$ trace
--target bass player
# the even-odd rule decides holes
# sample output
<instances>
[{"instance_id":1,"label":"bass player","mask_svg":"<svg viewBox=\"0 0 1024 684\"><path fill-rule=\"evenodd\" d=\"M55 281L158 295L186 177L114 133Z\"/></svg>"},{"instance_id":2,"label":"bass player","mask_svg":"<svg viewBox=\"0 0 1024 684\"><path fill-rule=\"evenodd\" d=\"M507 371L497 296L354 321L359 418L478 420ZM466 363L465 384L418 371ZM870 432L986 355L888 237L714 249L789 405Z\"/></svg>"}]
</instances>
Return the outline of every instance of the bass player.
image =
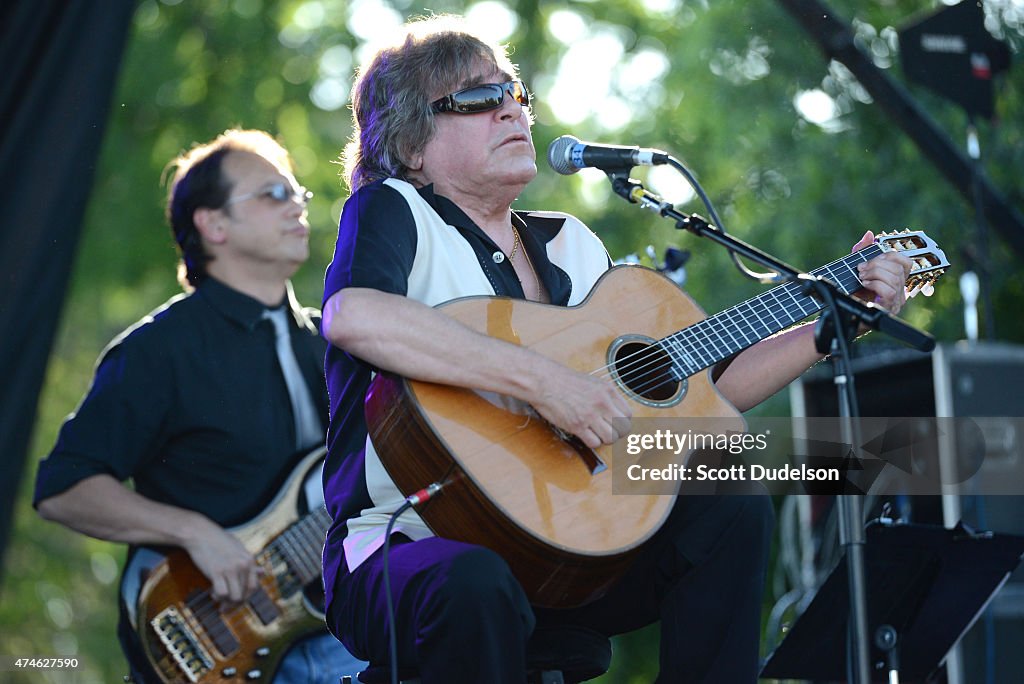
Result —
<instances>
[{"instance_id":1,"label":"bass player","mask_svg":"<svg viewBox=\"0 0 1024 684\"><path fill-rule=\"evenodd\" d=\"M265 570L227 529L260 514L305 453L323 444L327 404L322 368L325 345L319 334L319 312L298 305L288 279L309 258L307 204L311 194L296 182L288 152L267 132L234 129L175 158L165 213L180 252L179 280L185 290L117 337L101 355L91 389L62 427L56 444L38 470L34 503L42 516L85 534L129 545L129 567L122 579L124 594L118 633L135 682L160 682L140 650L134 603L143 568L159 558L154 552L180 546L210 583L210 596L224 606L238 606L257 589ZM294 645L279 664L273 682L336 684L339 674L357 671L361 665L324 630ZM316 477L308 506L317 507L323 492Z\"/></svg>"}]
</instances>

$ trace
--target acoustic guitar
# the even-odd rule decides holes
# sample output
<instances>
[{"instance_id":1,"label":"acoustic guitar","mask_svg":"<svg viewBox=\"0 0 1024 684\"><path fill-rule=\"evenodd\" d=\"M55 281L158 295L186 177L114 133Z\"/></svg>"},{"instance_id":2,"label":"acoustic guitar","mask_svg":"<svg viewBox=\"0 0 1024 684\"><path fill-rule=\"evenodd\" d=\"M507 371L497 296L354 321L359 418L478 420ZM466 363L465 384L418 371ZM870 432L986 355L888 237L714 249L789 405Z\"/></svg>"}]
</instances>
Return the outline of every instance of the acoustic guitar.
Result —
<instances>
[{"instance_id":1,"label":"acoustic guitar","mask_svg":"<svg viewBox=\"0 0 1024 684\"><path fill-rule=\"evenodd\" d=\"M503 556L533 602L554 608L580 605L601 596L627 566L644 541L657 531L673 506L673 495L612 495L613 447L589 449L579 440L556 430L526 405L507 396L412 380L381 372L375 377L365 403L369 432L382 463L400 490L407 495L437 481L447 486L419 509L420 515L436 535L489 547ZM561 307L502 297L468 297L442 304L438 309L477 331L531 349L582 372L602 373L613 381L632 406L634 419L708 417L727 419L736 431L745 429L741 415L717 392L707 368L821 310L820 303L789 282L708 318L670 279L640 266L619 266L606 271L581 305ZM914 262L907 287L927 288L949 264L941 250L921 231L879 235L875 243L812 272L836 282L847 294L862 288L855 267L887 251L900 251Z\"/></svg>"},{"instance_id":2,"label":"acoustic guitar","mask_svg":"<svg viewBox=\"0 0 1024 684\"><path fill-rule=\"evenodd\" d=\"M304 457L269 505L254 519L230 531L251 551L264 571L258 590L243 603L229 607L214 601L210 594L211 583L192 562L185 550L174 550L151 569L138 594L136 623L144 653L164 683L269 682L286 651L296 640L324 629L321 565L324 540L331 521L324 506L300 517L298 502L304 484L326 452L322 447Z\"/></svg>"}]
</instances>

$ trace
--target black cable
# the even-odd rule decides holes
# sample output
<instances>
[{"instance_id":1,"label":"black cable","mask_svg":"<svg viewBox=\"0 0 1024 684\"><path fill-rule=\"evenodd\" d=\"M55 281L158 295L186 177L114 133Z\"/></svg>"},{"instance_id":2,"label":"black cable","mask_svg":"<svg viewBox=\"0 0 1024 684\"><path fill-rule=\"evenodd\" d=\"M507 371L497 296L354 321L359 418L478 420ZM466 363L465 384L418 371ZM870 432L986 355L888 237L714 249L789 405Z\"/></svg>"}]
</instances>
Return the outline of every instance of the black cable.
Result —
<instances>
[{"instance_id":1,"label":"black cable","mask_svg":"<svg viewBox=\"0 0 1024 684\"><path fill-rule=\"evenodd\" d=\"M397 638L395 626L395 616L390 583L389 568L389 560L390 538L394 524L401 515L412 507L427 501L441 491L443 484L435 482L405 498L404 502L391 516L386 528L382 551L383 555L383 561L382 565L384 584L388 625L389 643L390 676L391 684L398 684Z\"/></svg>"},{"instance_id":2,"label":"black cable","mask_svg":"<svg viewBox=\"0 0 1024 684\"><path fill-rule=\"evenodd\" d=\"M715 209L711 201L693 175L684 165L673 157L669 155L666 162L682 174L705 206L716 228L723 234L728 234L726 227ZM728 249L730 256L737 269L746 277L761 282L780 282L785 279L777 272L755 272L742 263L734 250Z\"/></svg>"},{"instance_id":3,"label":"black cable","mask_svg":"<svg viewBox=\"0 0 1024 684\"><path fill-rule=\"evenodd\" d=\"M393 513L387 525L383 546L383 572L388 623L389 643L390 676L391 684L398 684L397 636L395 626L395 619L389 575L389 551L391 534L393 527L399 516L412 507L413 502L406 499L402 505Z\"/></svg>"}]
</instances>

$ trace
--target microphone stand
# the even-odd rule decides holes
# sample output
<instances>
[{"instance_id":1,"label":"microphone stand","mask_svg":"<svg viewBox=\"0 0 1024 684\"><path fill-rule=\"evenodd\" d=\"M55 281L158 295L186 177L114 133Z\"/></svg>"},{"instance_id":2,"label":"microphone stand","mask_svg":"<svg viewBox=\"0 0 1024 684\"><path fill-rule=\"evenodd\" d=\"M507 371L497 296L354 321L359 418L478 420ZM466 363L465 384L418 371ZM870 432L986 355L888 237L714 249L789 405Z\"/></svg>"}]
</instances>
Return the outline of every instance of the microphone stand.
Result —
<instances>
[{"instance_id":1,"label":"microphone stand","mask_svg":"<svg viewBox=\"0 0 1024 684\"><path fill-rule=\"evenodd\" d=\"M922 351L931 351L935 345L933 337L906 324L875 305L863 302L844 293L831 281L802 272L751 245L720 231L697 214L685 215L675 210L672 205L647 191L640 182L629 178L629 168L606 170L615 193L632 202L675 221L676 228L704 237L775 272L785 280L800 283L804 292L819 299L826 306L816 328L815 341L818 351L832 355L844 443L850 446L849 458L855 459L860 439L857 417L858 413L847 344L855 335L859 324L878 330ZM847 559L849 612L847 661L851 667L850 681L856 684L871 684L870 647L868 631L866 579L864 565L866 539L863 522L862 488L859 493L837 495L840 541Z\"/></svg>"}]
</instances>

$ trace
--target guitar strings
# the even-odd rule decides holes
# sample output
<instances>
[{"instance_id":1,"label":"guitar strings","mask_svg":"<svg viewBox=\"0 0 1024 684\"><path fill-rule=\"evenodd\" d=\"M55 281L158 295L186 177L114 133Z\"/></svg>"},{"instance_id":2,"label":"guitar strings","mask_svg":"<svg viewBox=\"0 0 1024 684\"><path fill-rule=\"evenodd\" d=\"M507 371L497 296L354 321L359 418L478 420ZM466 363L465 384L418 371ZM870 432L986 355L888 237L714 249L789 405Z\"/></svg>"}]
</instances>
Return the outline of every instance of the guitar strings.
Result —
<instances>
[{"instance_id":1,"label":"guitar strings","mask_svg":"<svg viewBox=\"0 0 1024 684\"><path fill-rule=\"evenodd\" d=\"M677 342L682 346L683 332L703 333L706 345L699 334L695 338L706 350L710 347L713 356L717 354L720 360L753 344L742 330L736 329L744 339L744 343L731 350L723 331L735 343L741 342L719 318L727 318L734 315L741 306L747 305L752 311L756 303L779 324L775 332L821 309L811 297L800 292L797 283L787 283L770 290L755 298L736 305L715 316L700 321L649 346L625 356L616 363L608 364L590 373L606 379L616 374L620 377L648 373L655 367L663 364L664 354L668 355L672 367L682 366L673 357L671 350L665 347L665 343ZM861 282L850 262L865 262L882 251L876 244L830 263L812 272L818 275L824 275L838 282L846 292L852 292ZM703 365L694 369L682 368L688 373L679 378L662 376L631 390L638 394L654 391L690 376L714 364L716 360L708 362L701 358ZM788 322L781 322L776 314L781 311L790 316L795 310L800 310L800 317ZM692 360L706 355L693 346L690 350L680 349ZM726 342L725 353L711 337L712 332L722 342ZM812 302L812 311L805 312L800 300ZM788 304L779 297L780 293L791 300ZM844 267L838 272L834 269L838 266ZM693 330L704 327L707 331ZM739 316L741 322L748 317Z\"/></svg>"},{"instance_id":2,"label":"guitar strings","mask_svg":"<svg viewBox=\"0 0 1024 684\"><path fill-rule=\"evenodd\" d=\"M234 638L235 634L230 628L233 624L232 619L242 605L225 612L220 611L220 606L207 589L197 593L188 600L185 605L189 608L193 615L199 622L208 637L213 643L218 652L226 656L233 655L229 653L224 653L219 646L219 637L229 634ZM214 621L209 620L215 615L219 618Z\"/></svg>"},{"instance_id":3,"label":"guitar strings","mask_svg":"<svg viewBox=\"0 0 1024 684\"><path fill-rule=\"evenodd\" d=\"M762 311L759 315L767 313L773 318L776 325L776 329L763 337L773 334L821 309L811 297L800 292L800 286L794 283L786 283L750 300L738 304L626 356L591 373L607 379L614 373L619 377L643 375L658 370L664 370L664 354L668 355L671 368L680 368L684 373L678 377L665 377L664 373L642 385L629 388L637 394L654 391L677 382L713 365L718 360L758 342L758 331L751 329L755 334L755 343L738 327L731 329L717 318L728 318L737 315L742 324L750 317L738 313L739 308L745 305L755 312L755 304L760 304ZM850 262L865 262L883 250L876 244L825 265L812 272L828 276L844 288L845 292L852 292L860 286L860 279ZM681 351L693 360L701 362L702 366L694 369L687 368L674 359L671 349L666 344L676 343ZM683 344L687 330L703 349L697 349L694 344L687 350ZM780 311L792 316L798 308L801 315L788 322L782 322L776 314ZM810 311L805 311L801 300L813 303ZM705 357L709 348L713 359L709 361ZM733 330L743 337L743 343L733 334ZM788 302L780 298L780 294L788 298ZM715 342L711 335L718 337L719 343ZM837 273L836 266L843 266Z\"/></svg>"},{"instance_id":4,"label":"guitar strings","mask_svg":"<svg viewBox=\"0 0 1024 684\"><path fill-rule=\"evenodd\" d=\"M319 544L317 519L328 515L325 508L321 508L296 523L273 539L255 558L264 571L259 580L260 588L270 596L275 588L280 589L282 576L274 572L275 563L271 557L276 552L288 568L294 567L288 561L300 561L307 573L312 571L309 561L309 554L298 555L293 552L297 549L301 551L303 547L295 545L297 535L301 534L310 549ZM212 598L211 590L207 588L198 592L186 600L185 604L217 648L218 638L228 632L235 636L231 628L238 628L240 619L243 623L248 620L249 601L244 601L226 610L222 610L222 604ZM215 615L220 618L215 621L209 619ZM319 575L319 565L314 574ZM287 550L281 545L286 544Z\"/></svg>"},{"instance_id":5,"label":"guitar strings","mask_svg":"<svg viewBox=\"0 0 1024 684\"><path fill-rule=\"evenodd\" d=\"M748 301L735 306L714 317L704 319L683 330L673 334L659 341L661 343L668 341L684 332L700 327L710 327L710 332L717 333L720 340L724 340L724 337L720 334L724 329L735 341L736 339L723 324L718 323L715 319L721 316L729 315L743 305L754 306ZM592 372L591 374L601 373L603 371L608 371L614 366L618 367L621 374L637 370L629 362L633 360L638 360L642 362L648 358L649 347L624 357L616 364L609 364ZM789 312L785 303L781 302L777 295L779 290L786 289L786 285L783 285L765 293L756 299L766 298L770 295L774 296L775 302L771 304L762 304L762 309L777 320L775 313L780 310ZM710 345L714 351L721 351L714 348L714 342L709 339ZM698 352L701 356L705 355L694 347L690 352ZM834 276L828 269L822 269L829 275ZM793 298L795 298L792 292L786 292ZM607 373L604 377L608 377L611 373ZM713 328L717 323L718 329ZM702 345L707 349L708 345ZM793 287L788 288L792 291ZM694 372L701 369L697 368ZM786 284L792 286L794 284Z\"/></svg>"},{"instance_id":6,"label":"guitar strings","mask_svg":"<svg viewBox=\"0 0 1024 684\"><path fill-rule=\"evenodd\" d=\"M227 634L237 640L237 632L246 630L246 623L249 619L248 611L251 610L248 599L225 610L222 603L212 599L211 589L203 589L184 602L218 652L227 657L233 653L224 653L219 646L219 638ZM259 580L260 588L270 597L278 578L268 566L267 550L274 542L270 543L264 551L257 555L257 562L265 571ZM211 620L215 615L217 620ZM280 538L282 533L274 541Z\"/></svg>"},{"instance_id":7,"label":"guitar strings","mask_svg":"<svg viewBox=\"0 0 1024 684\"><path fill-rule=\"evenodd\" d=\"M744 304L752 307L751 300L735 306L713 317L705 319L656 343L632 355L645 365L639 369L626 364L625 368L632 373L650 372L652 364L662 364L662 353L671 355L671 351L665 347L665 343L678 342L684 332L691 331L705 349L710 347L717 358L710 361L701 358L702 365L695 369L682 368L689 374L682 377L688 377L715 363L717 359L725 358L753 344L740 327L735 329L744 339L744 343L731 346L727 336L735 343L740 342L727 325L713 320L720 317L728 318L734 315ZM811 297L803 294L795 283L788 283L767 293L756 300L767 299L766 295L772 295L775 301L770 304L761 303L762 309L775 319L777 331L822 309ZM834 280L849 294L863 285L851 262L866 261L882 251L877 244L850 255L819 269L814 273L828 276ZM683 379L670 376L667 380L663 374L644 385L630 389L638 394L654 391ZM794 302L801 313L791 321L781 322L776 314L780 310L792 315ZM693 347L682 351L692 359L703 356L702 351ZM792 301L788 303L779 300L778 291L783 289ZM712 338L712 334L725 344L725 353ZM801 301L813 302L811 310L806 312ZM627 374L621 368L617 374L621 377ZM700 335L704 336L708 344L701 342ZM740 315L740 320L745 322L748 317ZM835 266L844 267L836 273ZM683 365L675 362L674 367ZM758 340L756 330L752 330Z\"/></svg>"},{"instance_id":8,"label":"guitar strings","mask_svg":"<svg viewBox=\"0 0 1024 684\"><path fill-rule=\"evenodd\" d=\"M305 584L319 576L321 569L318 549L322 548L324 529L329 525L329 515L325 508L321 508L304 518L273 540L267 547L273 546L285 557L286 565L291 559L293 568L298 571L301 583ZM326 516L328 520L317 520Z\"/></svg>"}]
</instances>

